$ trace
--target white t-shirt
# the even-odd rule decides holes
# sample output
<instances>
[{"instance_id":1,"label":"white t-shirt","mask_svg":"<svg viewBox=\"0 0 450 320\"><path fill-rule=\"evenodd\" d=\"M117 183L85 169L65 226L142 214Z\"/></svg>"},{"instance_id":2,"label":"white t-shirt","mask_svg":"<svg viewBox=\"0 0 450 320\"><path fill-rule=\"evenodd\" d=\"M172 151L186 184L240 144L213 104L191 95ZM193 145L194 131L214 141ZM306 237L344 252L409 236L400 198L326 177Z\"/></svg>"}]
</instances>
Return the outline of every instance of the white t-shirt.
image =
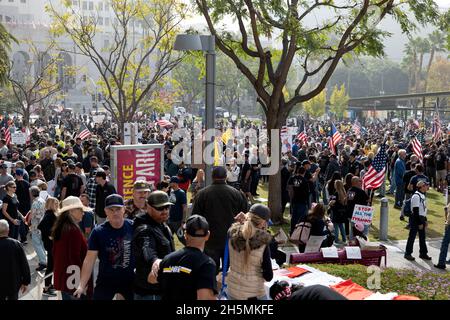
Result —
<instances>
[{"instance_id":1,"label":"white t-shirt","mask_svg":"<svg viewBox=\"0 0 450 320\"><path fill-rule=\"evenodd\" d=\"M427 210L426 199L425 195L419 192L415 192L417 193L414 193L411 199L411 209L418 207L419 209L419 215L424 216L428 215L427 214Z\"/></svg>"}]
</instances>

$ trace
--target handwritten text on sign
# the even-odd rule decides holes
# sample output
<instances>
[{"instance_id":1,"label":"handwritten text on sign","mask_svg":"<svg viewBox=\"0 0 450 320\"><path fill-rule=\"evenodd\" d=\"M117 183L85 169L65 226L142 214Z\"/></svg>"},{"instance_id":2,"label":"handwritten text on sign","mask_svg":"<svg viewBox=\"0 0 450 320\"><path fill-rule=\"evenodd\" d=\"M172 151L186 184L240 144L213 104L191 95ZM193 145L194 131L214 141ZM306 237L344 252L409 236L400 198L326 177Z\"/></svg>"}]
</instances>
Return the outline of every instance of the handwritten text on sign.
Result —
<instances>
[{"instance_id":1,"label":"handwritten text on sign","mask_svg":"<svg viewBox=\"0 0 450 320\"><path fill-rule=\"evenodd\" d=\"M364 224L365 225L371 225L372 223L373 215L374 211L374 207L359 205L355 205L355 206L352 217L351 222L355 223L360 222Z\"/></svg>"}]
</instances>

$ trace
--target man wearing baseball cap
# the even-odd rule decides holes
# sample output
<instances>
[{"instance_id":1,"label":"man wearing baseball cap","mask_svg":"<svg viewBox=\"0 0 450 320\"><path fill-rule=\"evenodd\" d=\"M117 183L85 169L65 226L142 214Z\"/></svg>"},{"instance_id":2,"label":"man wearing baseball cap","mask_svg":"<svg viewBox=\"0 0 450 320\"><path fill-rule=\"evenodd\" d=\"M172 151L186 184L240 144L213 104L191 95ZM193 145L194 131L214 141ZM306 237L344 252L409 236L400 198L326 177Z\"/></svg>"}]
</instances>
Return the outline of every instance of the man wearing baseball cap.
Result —
<instances>
[{"instance_id":1,"label":"man wearing baseball cap","mask_svg":"<svg viewBox=\"0 0 450 320\"><path fill-rule=\"evenodd\" d=\"M184 235L187 246L168 255L161 261L157 280L161 284L162 300L182 301L207 300L216 300L217 289L216 278L216 266L213 260L203 252L210 235L208 223L204 217L197 215L193 215L188 218L184 227Z\"/></svg>"},{"instance_id":2,"label":"man wearing baseball cap","mask_svg":"<svg viewBox=\"0 0 450 320\"><path fill-rule=\"evenodd\" d=\"M146 202L149 195L151 191L150 184L143 180L136 180L133 185L132 198L125 201L125 207L126 205L125 211L126 217L133 220L138 214L142 213L146 213Z\"/></svg>"},{"instance_id":3,"label":"man wearing baseball cap","mask_svg":"<svg viewBox=\"0 0 450 320\"><path fill-rule=\"evenodd\" d=\"M106 197L104 208L107 218L105 222L96 226L90 235L88 242L88 251L83 263L80 283L74 295L79 297L86 291L88 281L91 276L97 257L99 258L99 267L98 274L94 291L94 300L112 300L116 294L119 294L127 300L133 300L133 285L135 261L132 249L133 225L132 221L124 218L125 210L123 199L119 194L113 194Z\"/></svg>"},{"instance_id":4,"label":"man wearing baseball cap","mask_svg":"<svg viewBox=\"0 0 450 320\"><path fill-rule=\"evenodd\" d=\"M171 232L167 224L170 208L173 204L169 200L169 196L164 191L154 191L149 196L147 200L147 209L146 213L141 213L137 215L134 221L133 250L136 260L136 267L134 285L134 300L161 300L161 292L160 287L156 280L161 260L168 254L176 250Z\"/></svg>"}]
</instances>

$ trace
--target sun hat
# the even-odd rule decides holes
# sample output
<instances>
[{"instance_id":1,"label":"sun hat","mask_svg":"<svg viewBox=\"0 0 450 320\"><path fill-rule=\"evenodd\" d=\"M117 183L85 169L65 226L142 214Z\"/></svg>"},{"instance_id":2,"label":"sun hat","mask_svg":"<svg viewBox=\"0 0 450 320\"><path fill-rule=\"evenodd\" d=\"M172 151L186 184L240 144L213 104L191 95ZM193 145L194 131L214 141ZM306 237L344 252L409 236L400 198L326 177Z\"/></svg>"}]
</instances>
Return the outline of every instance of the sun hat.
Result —
<instances>
[{"instance_id":1,"label":"sun hat","mask_svg":"<svg viewBox=\"0 0 450 320\"><path fill-rule=\"evenodd\" d=\"M69 196L61 202L61 208L55 214L59 216L62 213L69 210L76 209L81 209L86 212L92 211L92 209L84 206L79 198L73 196Z\"/></svg>"}]
</instances>

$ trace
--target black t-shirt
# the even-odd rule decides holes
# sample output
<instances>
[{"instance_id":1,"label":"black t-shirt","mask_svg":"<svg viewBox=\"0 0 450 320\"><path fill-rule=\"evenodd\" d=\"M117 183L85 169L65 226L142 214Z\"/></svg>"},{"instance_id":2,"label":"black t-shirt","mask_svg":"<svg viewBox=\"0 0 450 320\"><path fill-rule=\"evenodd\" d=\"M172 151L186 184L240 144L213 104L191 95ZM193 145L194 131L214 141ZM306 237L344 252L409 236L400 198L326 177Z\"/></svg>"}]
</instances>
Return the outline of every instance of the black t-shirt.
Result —
<instances>
[{"instance_id":1,"label":"black t-shirt","mask_svg":"<svg viewBox=\"0 0 450 320\"><path fill-rule=\"evenodd\" d=\"M447 157L444 152L441 152L436 155L436 170L445 170L445 162L447 159Z\"/></svg>"},{"instance_id":2,"label":"black t-shirt","mask_svg":"<svg viewBox=\"0 0 450 320\"><path fill-rule=\"evenodd\" d=\"M353 215L353 211L356 204L361 205L365 205L365 207L368 203L369 198L366 192L363 190L359 188L355 187L352 187L348 190L347 195L347 217L349 218Z\"/></svg>"},{"instance_id":3,"label":"black t-shirt","mask_svg":"<svg viewBox=\"0 0 450 320\"><path fill-rule=\"evenodd\" d=\"M248 171L251 170L251 165L247 162L246 161L242 168L241 173L241 180L244 181L246 177Z\"/></svg>"},{"instance_id":4,"label":"black t-shirt","mask_svg":"<svg viewBox=\"0 0 450 320\"><path fill-rule=\"evenodd\" d=\"M30 185L27 181L23 180L20 181L16 180L16 184L17 188L16 191L17 199L19 202L18 207L19 211L25 214L30 210L31 206L31 202L29 190L30 189Z\"/></svg>"},{"instance_id":5,"label":"black t-shirt","mask_svg":"<svg viewBox=\"0 0 450 320\"><path fill-rule=\"evenodd\" d=\"M96 192L96 203L95 212L98 216L102 218L106 218L106 215L104 211L105 205L105 201L106 197L112 194L113 194L117 193L114 187L111 183L108 182L107 181L103 187L101 185L97 185Z\"/></svg>"},{"instance_id":6,"label":"black t-shirt","mask_svg":"<svg viewBox=\"0 0 450 320\"><path fill-rule=\"evenodd\" d=\"M293 186L293 197L292 202L295 203L305 203L303 204L309 203L309 184L308 179L307 181L305 177L298 175L290 178L288 182L288 186L291 185Z\"/></svg>"},{"instance_id":7,"label":"black t-shirt","mask_svg":"<svg viewBox=\"0 0 450 320\"><path fill-rule=\"evenodd\" d=\"M13 197L13 198L7 194L6 194L3 199L3 203L8 205L7 210L6 210L12 219L17 219L18 217L18 207L19 203L17 199L17 197Z\"/></svg>"},{"instance_id":8,"label":"black t-shirt","mask_svg":"<svg viewBox=\"0 0 450 320\"><path fill-rule=\"evenodd\" d=\"M425 161L426 167L433 168L436 166L436 152L433 151L429 153L427 157L425 157Z\"/></svg>"},{"instance_id":9,"label":"black t-shirt","mask_svg":"<svg viewBox=\"0 0 450 320\"><path fill-rule=\"evenodd\" d=\"M409 193L413 192L408 190L408 186L411 180L416 174L415 170L410 170L406 172L403 178L403 182L405 183L404 189L405 187L405 193Z\"/></svg>"},{"instance_id":10,"label":"black t-shirt","mask_svg":"<svg viewBox=\"0 0 450 320\"><path fill-rule=\"evenodd\" d=\"M355 161L350 164L349 173L352 173L354 175L359 175L362 166L361 165L358 161L355 160Z\"/></svg>"},{"instance_id":11,"label":"black t-shirt","mask_svg":"<svg viewBox=\"0 0 450 320\"><path fill-rule=\"evenodd\" d=\"M62 188L67 188L66 191L65 197L72 196L79 197L81 192L81 188L83 184L82 179L78 175L74 174L71 173L64 178L62 184Z\"/></svg>"},{"instance_id":12,"label":"black t-shirt","mask_svg":"<svg viewBox=\"0 0 450 320\"><path fill-rule=\"evenodd\" d=\"M425 181L429 183L429 181L428 177L422 174L418 174L413 176L410 181L410 185L411 183L413 187L412 193L413 193L417 191L417 187L416 187L418 182L421 181Z\"/></svg>"},{"instance_id":13,"label":"black t-shirt","mask_svg":"<svg viewBox=\"0 0 450 320\"><path fill-rule=\"evenodd\" d=\"M162 261L159 268L158 281L161 286L162 300L182 301L193 301L197 300L197 290L202 289L211 289L217 294L216 271L216 266L214 261L208 256L197 248L190 247L186 247L166 256Z\"/></svg>"},{"instance_id":14,"label":"black t-shirt","mask_svg":"<svg viewBox=\"0 0 450 320\"><path fill-rule=\"evenodd\" d=\"M321 285L311 285L313 286L304 287L300 289L294 291L288 299L292 301L308 301L329 300L348 300L344 296L332 289L328 287Z\"/></svg>"}]
</instances>

